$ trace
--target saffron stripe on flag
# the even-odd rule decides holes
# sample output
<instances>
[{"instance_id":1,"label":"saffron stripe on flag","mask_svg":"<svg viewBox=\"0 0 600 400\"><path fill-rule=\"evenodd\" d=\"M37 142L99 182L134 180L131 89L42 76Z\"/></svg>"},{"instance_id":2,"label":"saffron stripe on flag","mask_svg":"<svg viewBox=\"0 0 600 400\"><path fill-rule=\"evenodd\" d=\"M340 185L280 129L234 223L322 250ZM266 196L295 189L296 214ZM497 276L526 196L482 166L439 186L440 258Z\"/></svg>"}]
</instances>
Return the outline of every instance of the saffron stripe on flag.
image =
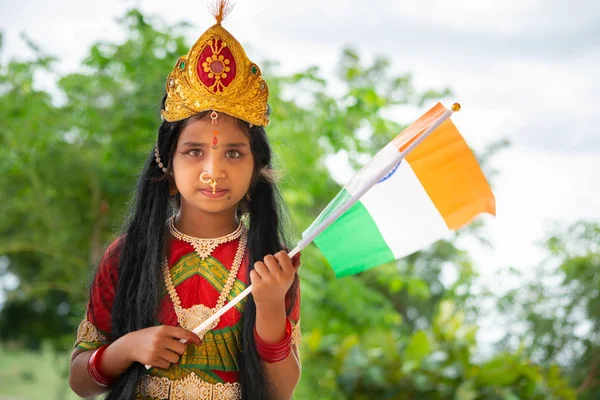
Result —
<instances>
[{"instance_id":1,"label":"saffron stripe on flag","mask_svg":"<svg viewBox=\"0 0 600 400\"><path fill-rule=\"evenodd\" d=\"M456 230L469 223L480 213L484 212L495 215L495 198L480 167L474 155L450 119L446 120L425 140L411 152L407 155L406 160L411 166L422 185L451 230Z\"/></svg>"}]
</instances>

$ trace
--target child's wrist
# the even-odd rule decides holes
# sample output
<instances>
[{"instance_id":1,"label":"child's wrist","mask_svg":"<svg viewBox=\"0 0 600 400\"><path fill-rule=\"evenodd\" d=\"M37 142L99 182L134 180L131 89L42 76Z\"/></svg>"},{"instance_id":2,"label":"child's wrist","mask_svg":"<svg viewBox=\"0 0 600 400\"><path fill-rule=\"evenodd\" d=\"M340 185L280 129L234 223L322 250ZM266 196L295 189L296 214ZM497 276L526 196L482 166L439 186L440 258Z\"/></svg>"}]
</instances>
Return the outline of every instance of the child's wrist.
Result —
<instances>
[{"instance_id":1,"label":"child's wrist","mask_svg":"<svg viewBox=\"0 0 600 400\"><path fill-rule=\"evenodd\" d=\"M105 357L105 362L110 362L111 366L110 370L114 370L114 375L119 376L127 370L135 361L132 353L133 347L129 344L130 334L128 334L123 336L111 344L111 348L107 349L108 357Z\"/></svg>"},{"instance_id":2,"label":"child's wrist","mask_svg":"<svg viewBox=\"0 0 600 400\"><path fill-rule=\"evenodd\" d=\"M261 301L255 301L257 312L258 314L259 310L264 313L273 314L279 313L283 311L285 314L285 298L283 297L280 299Z\"/></svg>"}]
</instances>

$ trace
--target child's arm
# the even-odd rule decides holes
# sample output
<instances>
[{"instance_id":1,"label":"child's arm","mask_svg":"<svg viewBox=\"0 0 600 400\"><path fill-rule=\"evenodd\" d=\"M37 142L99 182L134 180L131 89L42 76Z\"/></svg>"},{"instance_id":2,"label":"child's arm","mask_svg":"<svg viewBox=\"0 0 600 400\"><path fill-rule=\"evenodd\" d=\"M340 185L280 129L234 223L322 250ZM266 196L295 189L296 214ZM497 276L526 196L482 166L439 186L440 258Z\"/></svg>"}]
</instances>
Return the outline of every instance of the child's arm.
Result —
<instances>
[{"instance_id":1,"label":"child's arm","mask_svg":"<svg viewBox=\"0 0 600 400\"><path fill-rule=\"evenodd\" d=\"M167 368L173 363L178 362L180 357L185 351L186 345L180 342L179 339L185 339L189 342L200 346L200 340L197 335L180 327L164 325L148 328L133 332L123 336L109 345L104 352L100 361L99 369L106 378L113 381L121 375L135 362L161 368ZM94 351L77 348L72 354L70 368L69 383L72 390L81 397L92 397L106 392L110 388L96 383L88 373L88 361Z\"/></svg>"},{"instance_id":2,"label":"child's arm","mask_svg":"<svg viewBox=\"0 0 600 400\"><path fill-rule=\"evenodd\" d=\"M269 344L281 343L286 336L286 329L288 321L288 316L286 312L286 295L294 280L300 263L298 258L291 259L284 250L272 256L266 256L263 262L257 262L250 274L253 287L253 295L256 306L256 320L255 324L256 333L262 342ZM301 367L296 347L292 344L292 350L286 358L277 362L262 362L269 383L275 392L276 399L291 399L295 389L300 379ZM296 319L299 319L299 291L296 300Z\"/></svg>"},{"instance_id":3,"label":"child's arm","mask_svg":"<svg viewBox=\"0 0 600 400\"><path fill-rule=\"evenodd\" d=\"M100 385L93 380L89 374L87 366L89 359L95 350L85 350L77 348L72 352L69 377L69 384L72 390L80 397L85 398L97 396L108 391L109 387ZM102 359L101 369L106 376L115 379L127 370L132 363L126 359L125 352L122 348L123 340L117 340L108 347L104 353Z\"/></svg>"},{"instance_id":4,"label":"child's arm","mask_svg":"<svg viewBox=\"0 0 600 400\"><path fill-rule=\"evenodd\" d=\"M291 399L294 391L300 379L301 372L301 368L298 356L294 345L287 359L274 363L262 362L268 380L276 393L276 399ZM285 337L286 331L286 321L287 317L283 303L279 309L268 309L264 307L257 307L256 326L257 333L262 340L268 343L278 343Z\"/></svg>"}]
</instances>

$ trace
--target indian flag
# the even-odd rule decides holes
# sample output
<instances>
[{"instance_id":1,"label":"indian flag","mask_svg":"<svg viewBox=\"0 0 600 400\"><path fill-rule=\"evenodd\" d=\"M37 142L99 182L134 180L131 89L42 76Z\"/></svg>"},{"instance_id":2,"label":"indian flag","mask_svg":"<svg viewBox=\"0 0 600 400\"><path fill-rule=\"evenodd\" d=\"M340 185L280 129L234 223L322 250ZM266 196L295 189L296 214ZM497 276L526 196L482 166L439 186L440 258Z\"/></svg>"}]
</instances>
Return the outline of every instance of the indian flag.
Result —
<instances>
[{"instance_id":1,"label":"indian flag","mask_svg":"<svg viewBox=\"0 0 600 400\"><path fill-rule=\"evenodd\" d=\"M494 196L473 154L448 116L452 113L439 103L408 127L381 151L351 179L302 236L306 237L318 229L320 224L351 200L364 193L352 206L321 233L314 240L335 271L337 277L351 275L379 265L399 259L426 247L470 222L480 213L489 213L495 216L495 201ZM432 131L427 129L435 125L440 125Z\"/></svg>"}]
</instances>

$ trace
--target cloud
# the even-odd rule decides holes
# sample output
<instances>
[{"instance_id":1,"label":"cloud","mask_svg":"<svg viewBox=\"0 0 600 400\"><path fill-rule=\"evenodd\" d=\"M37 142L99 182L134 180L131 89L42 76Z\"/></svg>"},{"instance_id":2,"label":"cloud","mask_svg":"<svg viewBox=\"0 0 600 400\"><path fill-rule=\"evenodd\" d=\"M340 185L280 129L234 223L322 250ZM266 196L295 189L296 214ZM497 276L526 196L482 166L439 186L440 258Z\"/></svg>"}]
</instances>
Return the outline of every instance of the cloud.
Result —
<instances>
[{"instance_id":1,"label":"cloud","mask_svg":"<svg viewBox=\"0 0 600 400\"><path fill-rule=\"evenodd\" d=\"M501 168L502 174L493 182L497 205L497 218L486 218L485 236L494 244L494 249L486 249L469 243L469 251L478 260L482 261L480 271L484 277L494 277L499 268L510 266L526 268L536 265L546 254L535 245L543 239L554 222L574 221L584 219L600 221L596 200L600 195L600 177L597 173L598 165L597 157L590 155L578 155L519 148L513 148L495 159L494 164Z\"/></svg>"},{"instance_id":2,"label":"cloud","mask_svg":"<svg viewBox=\"0 0 600 400\"><path fill-rule=\"evenodd\" d=\"M542 3L530 1L471 1L465 0L449 1L408 1L348 2L339 0L326 2L311 0L290 6L275 6L276 15L262 26L273 39L283 42L291 40L308 42L317 46L330 45L338 48L346 44L359 44L377 52L407 54L421 57L428 54L445 57L480 58L493 59L505 57L534 58L555 58L570 57L587 52L600 50L600 7L597 2L583 1L580 7L555 0Z\"/></svg>"}]
</instances>

